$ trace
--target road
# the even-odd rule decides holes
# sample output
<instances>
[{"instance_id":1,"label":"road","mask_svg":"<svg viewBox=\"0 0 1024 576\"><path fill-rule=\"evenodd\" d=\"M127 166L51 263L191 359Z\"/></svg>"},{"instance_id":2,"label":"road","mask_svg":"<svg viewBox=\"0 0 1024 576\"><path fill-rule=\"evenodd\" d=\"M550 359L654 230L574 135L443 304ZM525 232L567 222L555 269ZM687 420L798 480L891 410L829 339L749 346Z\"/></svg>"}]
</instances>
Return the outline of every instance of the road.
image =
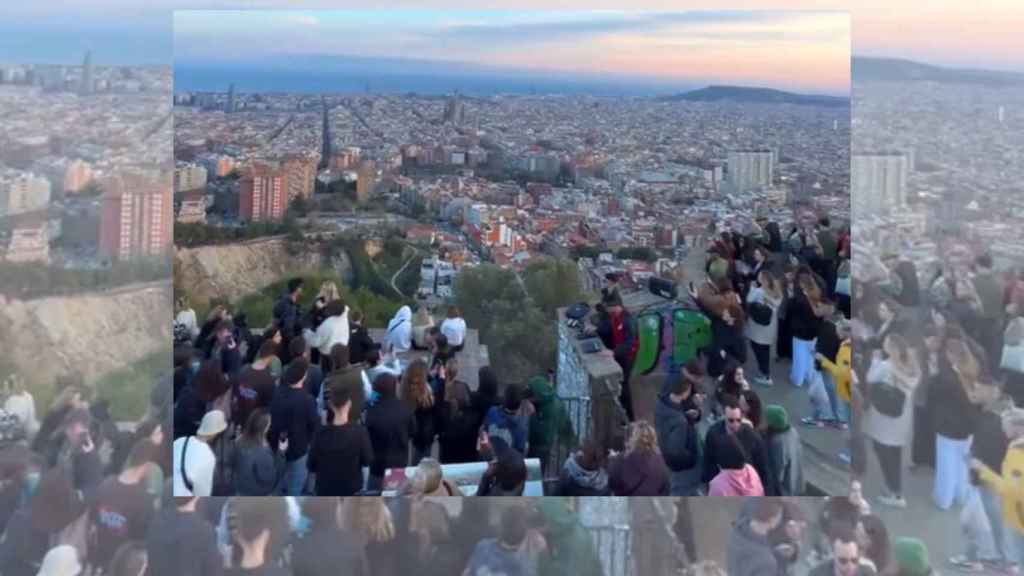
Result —
<instances>
[{"instance_id":1,"label":"road","mask_svg":"<svg viewBox=\"0 0 1024 576\"><path fill-rule=\"evenodd\" d=\"M412 255L395 274L391 277L391 286L400 297L404 298L406 297L398 288L396 284L397 279L399 276L418 255L418 251Z\"/></svg>"}]
</instances>

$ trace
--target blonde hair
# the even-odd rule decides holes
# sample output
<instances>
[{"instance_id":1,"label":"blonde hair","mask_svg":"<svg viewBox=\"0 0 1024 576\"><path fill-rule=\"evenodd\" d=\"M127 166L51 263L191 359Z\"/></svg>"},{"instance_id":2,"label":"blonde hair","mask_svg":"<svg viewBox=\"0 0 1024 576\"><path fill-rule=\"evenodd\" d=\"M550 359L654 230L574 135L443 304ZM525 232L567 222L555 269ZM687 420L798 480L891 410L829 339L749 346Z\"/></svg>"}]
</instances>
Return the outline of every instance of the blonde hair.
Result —
<instances>
[{"instance_id":1,"label":"blonde hair","mask_svg":"<svg viewBox=\"0 0 1024 576\"><path fill-rule=\"evenodd\" d=\"M638 450L656 454L660 453L655 429L646 420L640 420L631 424L629 428L629 437L626 444L626 452L631 453Z\"/></svg>"},{"instance_id":2,"label":"blonde hair","mask_svg":"<svg viewBox=\"0 0 1024 576\"><path fill-rule=\"evenodd\" d=\"M321 284L318 296L318 298L322 298L327 302L332 302L340 299L340 292L334 281L326 281Z\"/></svg>"},{"instance_id":3,"label":"blonde hair","mask_svg":"<svg viewBox=\"0 0 1024 576\"><path fill-rule=\"evenodd\" d=\"M209 322L216 319L220 319L227 311L226 307L222 305L217 305L211 309L207 315L206 321Z\"/></svg>"},{"instance_id":4,"label":"blonde hair","mask_svg":"<svg viewBox=\"0 0 1024 576\"><path fill-rule=\"evenodd\" d=\"M357 497L344 499L342 503L342 510L343 528L350 532L365 537L368 542L387 542L393 540L395 536L395 530L390 510L386 507L383 497Z\"/></svg>"},{"instance_id":5,"label":"blonde hair","mask_svg":"<svg viewBox=\"0 0 1024 576\"><path fill-rule=\"evenodd\" d=\"M402 401L406 403L411 409L428 408L434 405L433 394L428 382L428 366L423 360L419 359L412 362L405 372L402 377L399 395Z\"/></svg>"}]
</instances>

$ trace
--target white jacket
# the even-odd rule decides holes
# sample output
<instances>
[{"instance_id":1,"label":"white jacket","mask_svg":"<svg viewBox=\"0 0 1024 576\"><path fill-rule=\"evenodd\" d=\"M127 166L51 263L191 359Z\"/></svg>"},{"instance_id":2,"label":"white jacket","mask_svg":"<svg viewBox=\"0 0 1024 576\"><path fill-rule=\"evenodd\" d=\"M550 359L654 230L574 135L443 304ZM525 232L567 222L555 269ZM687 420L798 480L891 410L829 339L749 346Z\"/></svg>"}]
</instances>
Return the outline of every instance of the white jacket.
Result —
<instances>
[{"instance_id":1,"label":"white jacket","mask_svg":"<svg viewBox=\"0 0 1024 576\"><path fill-rule=\"evenodd\" d=\"M459 346L464 343L466 332L466 325L465 320L461 318L449 318L443 321L440 328L441 333L445 335L450 346Z\"/></svg>"},{"instance_id":2,"label":"white jacket","mask_svg":"<svg viewBox=\"0 0 1024 576\"><path fill-rule=\"evenodd\" d=\"M322 355L329 356L332 347L336 344L342 344L347 346L349 342L350 330L348 319L349 308L347 306L344 312L339 316L332 316L323 321L315 333L307 329L304 334L308 345L312 348L317 348Z\"/></svg>"}]
</instances>

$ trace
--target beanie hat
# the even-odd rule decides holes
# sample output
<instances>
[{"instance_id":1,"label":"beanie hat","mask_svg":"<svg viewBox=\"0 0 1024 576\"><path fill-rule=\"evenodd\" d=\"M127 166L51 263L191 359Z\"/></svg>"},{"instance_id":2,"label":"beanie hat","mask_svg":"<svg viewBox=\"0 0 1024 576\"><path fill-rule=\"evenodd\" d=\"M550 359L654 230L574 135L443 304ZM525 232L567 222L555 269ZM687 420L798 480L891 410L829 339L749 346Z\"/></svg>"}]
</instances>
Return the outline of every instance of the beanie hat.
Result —
<instances>
[{"instance_id":1,"label":"beanie hat","mask_svg":"<svg viewBox=\"0 0 1024 576\"><path fill-rule=\"evenodd\" d=\"M783 406L774 404L766 406L763 411L763 420L769 430L777 432L783 432L789 429L790 425L787 412Z\"/></svg>"},{"instance_id":2,"label":"beanie hat","mask_svg":"<svg viewBox=\"0 0 1024 576\"><path fill-rule=\"evenodd\" d=\"M902 573L914 576L925 576L930 573L931 569L928 559L928 550L921 540L913 538L900 538L893 544L893 555L897 565Z\"/></svg>"}]
</instances>

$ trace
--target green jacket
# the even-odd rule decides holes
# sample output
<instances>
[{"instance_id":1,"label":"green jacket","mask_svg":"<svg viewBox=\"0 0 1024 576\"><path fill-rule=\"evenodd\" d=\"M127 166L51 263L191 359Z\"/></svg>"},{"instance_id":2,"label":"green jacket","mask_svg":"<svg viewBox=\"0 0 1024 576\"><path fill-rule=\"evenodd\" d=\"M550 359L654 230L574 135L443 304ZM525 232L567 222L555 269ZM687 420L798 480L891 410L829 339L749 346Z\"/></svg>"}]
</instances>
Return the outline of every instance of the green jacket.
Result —
<instances>
[{"instance_id":1,"label":"green jacket","mask_svg":"<svg viewBox=\"0 0 1024 576\"><path fill-rule=\"evenodd\" d=\"M530 452L540 457L545 456L559 439L568 442L570 446L575 444L575 434L570 420L564 406L558 398L554 389L549 384L546 378L539 376L530 379L528 385L533 397L532 401L536 410L531 418L529 428L529 440Z\"/></svg>"},{"instance_id":2,"label":"green jacket","mask_svg":"<svg viewBox=\"0 0 1024 576\"><path fill-rule=\"evenodd\" d=\"M547 539L548 549L540 558L538 576L566 576L572 574L601 576L604 572L592 536L580 523L575 513L569 510L567 499L560 497L542 498L539 506L547 525Z\"/></svg>"}]
</instances>

